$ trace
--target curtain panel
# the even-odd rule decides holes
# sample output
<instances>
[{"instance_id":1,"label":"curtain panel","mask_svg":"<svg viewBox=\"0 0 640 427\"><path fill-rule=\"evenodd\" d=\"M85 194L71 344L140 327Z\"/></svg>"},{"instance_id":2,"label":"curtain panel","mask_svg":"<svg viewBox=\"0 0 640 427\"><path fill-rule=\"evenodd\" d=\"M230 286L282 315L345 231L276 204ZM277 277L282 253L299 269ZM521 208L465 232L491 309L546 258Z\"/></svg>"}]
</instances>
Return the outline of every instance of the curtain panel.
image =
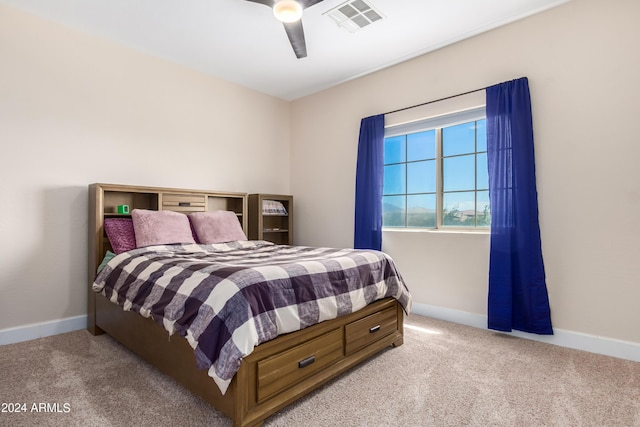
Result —
<instances>
[{"instance_id":1,"label":"curtain panel","mask_svg":"<svg viewBox=\"0 0 640 427\"><path fill-rule=\"evenodd\" d=\"M488 328L503 331L519 330L539 334L553 334L540 237L534 156L533 131L529 88L527 77L488 87L486 91L487 140L491 213L491 232L488 307Z\"/></svg>"},{"instance_id":2,"label":"curtain panel","mask_svg":"<svg viewBox=\"0 0 640 427\"><path fill-rule=\"evenodd\" d=\"M358 147L356 174L354 247L358 249L368 249L381 250L382 240L382 209L384 150L384 115L377 115L361 119Z\"/></svg>"}]
</instances>

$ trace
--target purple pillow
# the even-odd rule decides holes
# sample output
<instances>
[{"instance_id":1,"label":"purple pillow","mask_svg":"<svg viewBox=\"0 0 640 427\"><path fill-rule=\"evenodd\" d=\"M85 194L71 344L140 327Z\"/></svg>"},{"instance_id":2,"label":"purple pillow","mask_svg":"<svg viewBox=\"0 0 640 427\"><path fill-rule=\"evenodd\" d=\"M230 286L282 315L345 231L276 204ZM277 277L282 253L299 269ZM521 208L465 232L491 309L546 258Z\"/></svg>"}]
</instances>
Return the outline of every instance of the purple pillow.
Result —
<instances>
[{"instance_id":1,"label":"purple pillow","mask_svg":"<svg viewBox=\"0 0 640 427\"><path fill-rule=\"evenodd\" d=\"M185 214L171 211L154 211L150 210L134 209L131 213L135 232L136 246L139 248L154 245L177 244L184 244L195 243L191 230L189 219Z\"/></svg>"},{"instance_id":2,"label":"purple pillow","mask_svg":"<svg viewBox=\"0 0 640 427\"><path fill-rule=\"evenodd\" d=\"M211 211L209 212L198 212L189 214L189 219L196 233L199 242L203 244L210 244L219 243L242 240L248 240L242 229L241 225L235 212L229 211Z\"/></svg>"},{"instance_id":3,"label":"purple pillow","mask_svg":"<svg viewBox=\"0 0 640 427\"><path fill-rule=\"evenodd\" d=\"M104 228L112 248L115 254L119 254L136 248L136 240L132 218L104 218Z\"/></svg>"}]
</instances>

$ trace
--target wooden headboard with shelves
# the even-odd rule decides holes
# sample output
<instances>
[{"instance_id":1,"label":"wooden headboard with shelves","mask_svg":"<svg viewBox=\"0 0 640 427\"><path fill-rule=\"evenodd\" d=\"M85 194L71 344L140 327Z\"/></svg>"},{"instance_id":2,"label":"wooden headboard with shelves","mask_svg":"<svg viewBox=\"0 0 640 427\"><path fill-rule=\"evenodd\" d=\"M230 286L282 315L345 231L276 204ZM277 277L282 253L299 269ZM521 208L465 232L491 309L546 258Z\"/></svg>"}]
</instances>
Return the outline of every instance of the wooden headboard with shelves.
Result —
<instances>
[{"instance_id":1,"label":"wooden headboard with shelves","mask_svg":"<svg viewBox=\"0 0 640 427\"><path fill-rule=\"evenodd\" d=\"M133 209L168 210L185 213L221 210L234 211L238 217L244 232L248 235L248 220L247 216L248 197L247 193L211 191L201 190L109 184L96 183L89 186L89 248L88 271L89 276L88 303L88 329L95 330L95 319L93 315L95 306L95 294L92 289L92 285L98 266L103 259L110 245L104 231L104 219L111 217L129 217L131 213L127 214L118 213L118 206L127 205L130 213Z\"/></svg>"}]
</instances>

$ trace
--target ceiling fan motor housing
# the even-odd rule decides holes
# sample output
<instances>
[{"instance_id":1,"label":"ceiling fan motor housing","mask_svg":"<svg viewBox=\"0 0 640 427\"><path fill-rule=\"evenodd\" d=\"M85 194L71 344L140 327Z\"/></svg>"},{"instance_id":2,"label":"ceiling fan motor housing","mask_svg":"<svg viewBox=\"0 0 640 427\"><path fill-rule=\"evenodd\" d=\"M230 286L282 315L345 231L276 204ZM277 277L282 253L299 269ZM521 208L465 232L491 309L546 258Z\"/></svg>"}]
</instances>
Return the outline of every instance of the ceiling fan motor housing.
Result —
<instances>
[{"instance_id":1,"label":"ceiling fan motor housing","mask_svg":"<svg viewBox=\"0 0 640 427\"><path fill-rule=\"evenodd\" d=\"M274 16L282 22L289 23L298 21L302 17L303 9L302 5L298 2L294 0L280 0L275 3L273 7Z\"/></svg>"}]
</instances>

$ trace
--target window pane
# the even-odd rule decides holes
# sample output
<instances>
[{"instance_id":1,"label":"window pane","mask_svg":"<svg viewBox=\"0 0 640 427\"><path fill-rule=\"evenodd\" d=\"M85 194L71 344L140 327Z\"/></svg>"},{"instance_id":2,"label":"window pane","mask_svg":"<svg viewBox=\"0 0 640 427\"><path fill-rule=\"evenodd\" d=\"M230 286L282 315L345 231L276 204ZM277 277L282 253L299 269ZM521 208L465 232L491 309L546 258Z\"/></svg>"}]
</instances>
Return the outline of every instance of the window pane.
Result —
<instances>
[{"instance_id":1,"label":"window pane","mask_svg":"<svg viewBox=\"0 0 640 427\"><path fill-rule=\"evenodd\" d=\"M477 138L477 151L479 152L483 151L487 151L486 132L486 120L480 120L476 122Z\"/></svg>"},{"instance_id":2,"label":"window pane","mask_svg":"<svg viewBox=\"0 0 640 427\"><path fill-rule=\"evenodd\" d=\"M406 164L397 164L399 165L384 166L384 172L383 194L401 194L406 193Z\"/></svg>"},{"instance_id":3,"label":"window pane","mask_svg":"<svg viewBox=\"0 0 640 427\"><path fill-rule=\"evenodd\" d=\"M429 159L435 159L436 155L435 148L435 130L428 131L407 135L407 161L411 161Z\"/></svg>"},{"instance_id":4,"label":"window pane","mask_svg":"<svg viewBox=\"0 0 640 427\"><path fill-rule=\"evenodd\" d=\"M427 195L417 195L407 196L407 226L412 227L422 227L435 228L436 224L436 198L435 194L431 194Z\"/></svg>"},{"instance_id":5,"label":"window pane","mask_svg":"<svg viewBox=\"0 0 640 427\"><path fill-rule=\"evenodd\" d=\"M443 197L443 225L448 226L475 226L475 217L476 213L475 204L475 192L444 193Z\"/></svg>"},{"instance_id":6,"label":"window pane","mask_svg":"<svg viewBox=\"0 0 640 427\"><path fill-rule=\"evenodd\" d=\"M469 122L458 125L444 128L442 137L443 141L443 156L449 156L453 155L471 153L475 152L475 122Z\"/></svg>"},{"instance_id":7,"label":"window pane","mask_svg":"<svg viewBox=\"0 0 640 427\"><path fill-rule=\"evenodd\" d=\"M404 227L406 214L405 205L406 196L384 196L382 199L383 206L382 210L383 220L383 226L394 227Z\"/></svg>"},{"instance_id":8,"label":"window pane","mask_svg":"<svg viewBox=\"0 0 640 427\"><path fill-rule=\"evenodd\" d=\"M475 190L475 155L471 155L461 156L443 159L443 187L445 192L446 191Z\"/></svg>"},{"instance_id":9,"label":"window pane","mask_svg":"<svg viewBox=\"0 0 640 427\"><path fill-rule=\"evenodd\" d=\"M477 194L477 226L490 226L491 220L490 210L489 195L489 191L478 191Z\"/></svg>"},{"instance_id":10,"label":"window pane","mask_svg":"<svg viewBox=\"0 0 640 427\"><path fill-rule=\"evenodd\" d=\"M400 136L385 138L384 143L384 164L403 162L406 161L406 152L405 135Z\"/></svg>"},{"instance_id":11,"label":"window pane","mask_svg":"<svg viewBox=\"0 0 640 427\"><path fill-rule=\"evenodd\" d=\"M428 193L436 191L436 182L435 184L436 172L435 168L436 166L435 160L430 160L426 161L422 161L407 164L407 193Z\"/></svg>"},{"instance_id":12,"label":"window pane","mask_svg":"<svg viewBox=\"0 0 640 427\"><path fill-rule=\"evenodd\" d=\"M488 180L488 174L487 153L477 154L477 189L489 189Z\"/></svg>"},{"instance_id":13,"label":"window pane","mask_svg":"<svg viewBox=\"0 0 640 427\"><path fill-rule=\"evenodd\" d=\"M390 227L438 228L442 226L473 227L489 227L491 221L488 186L489 188L487 153L486 119L472 120L459 124L440 127L445 121L440 118L436 129L423 130L415 126L406 129L406 134L384 138L383 226ZM450 118L449 123L455 123L457 115Z\"/></svg>"}]
</instances>

